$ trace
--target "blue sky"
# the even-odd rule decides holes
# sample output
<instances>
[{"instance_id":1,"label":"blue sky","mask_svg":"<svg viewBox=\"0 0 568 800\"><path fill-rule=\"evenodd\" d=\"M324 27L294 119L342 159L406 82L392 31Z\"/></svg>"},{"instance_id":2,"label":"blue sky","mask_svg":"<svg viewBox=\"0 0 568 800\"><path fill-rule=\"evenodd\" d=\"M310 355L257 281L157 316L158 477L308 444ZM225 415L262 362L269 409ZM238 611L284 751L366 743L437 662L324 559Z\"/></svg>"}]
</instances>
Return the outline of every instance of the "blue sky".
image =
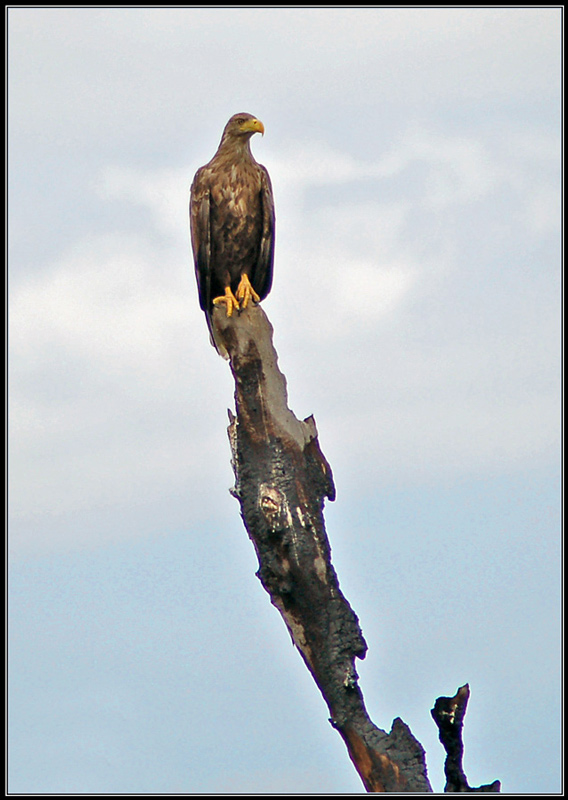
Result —
<instances>
[{"instance_id":1,"label":"blue sky","mask_svg":"<svg viewBox=\"0 0 568 800\"><path fill-rule=\"evenodd\" d=\"M261 118L267 133L252 140L253 152L271 173L276 203L277 235L274 285L263 306L273 324L280 365L287 378L290 406L299 418L315 414L322 448L333 469L338 499L326 507L327 529L341 586L358 615L370 652L357 669L373 721L385 730L400 715L424 745L433 789L443 789L443 753L429 712L436 698L469 681L472 693L465 727L465 768L472 785L500 778L505 792L545 793L560 790L560 430L561 252L560 139L561 8L12 8L8 9L9 257L9 788L11 792L98 793L355 793L363 788L281 620L254 575L257 563L229 488L233 481L226 427L234 392L228 368L211 347L197 297L188 237L187 198L194 171L213 155L228 117L241 110Z\"/></svg>"}]
</instances>

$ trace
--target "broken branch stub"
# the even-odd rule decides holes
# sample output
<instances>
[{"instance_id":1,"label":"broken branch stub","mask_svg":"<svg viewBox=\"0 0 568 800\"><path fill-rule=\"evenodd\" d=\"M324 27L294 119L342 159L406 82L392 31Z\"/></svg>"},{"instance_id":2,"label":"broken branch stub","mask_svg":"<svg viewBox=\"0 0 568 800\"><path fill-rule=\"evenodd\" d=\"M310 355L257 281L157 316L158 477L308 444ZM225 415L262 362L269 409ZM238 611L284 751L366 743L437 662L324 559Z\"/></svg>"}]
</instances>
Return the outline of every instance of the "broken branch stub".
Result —
<instances>
[{"instance_id":1,"label":"broken branch stub","mask_svg":"<svg viewBox=\"0 0 568 800\"><path fill-rule=\"evenodd\" d=\"M470 695L469 684L465 685L459 688L453 697L439 697L435 702L431 714L439 730L439 738L446 752L445 770L446 780L445 793L481 792L500 793L501 784L499 780L476 788L470 787L463 769L463 723Z\"/></svg>"}]
</instances>

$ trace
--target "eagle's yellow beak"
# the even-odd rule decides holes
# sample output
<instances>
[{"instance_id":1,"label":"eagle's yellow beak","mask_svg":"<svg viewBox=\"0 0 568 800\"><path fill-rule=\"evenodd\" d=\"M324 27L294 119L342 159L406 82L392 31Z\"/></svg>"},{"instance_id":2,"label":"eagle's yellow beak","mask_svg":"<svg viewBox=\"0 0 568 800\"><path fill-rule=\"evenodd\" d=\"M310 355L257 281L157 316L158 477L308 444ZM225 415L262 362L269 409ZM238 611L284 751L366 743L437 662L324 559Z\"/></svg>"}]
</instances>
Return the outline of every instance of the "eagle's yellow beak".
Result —
<instances>
[{"instance_id":1,"label":"eagle's yellow beak","mask_svg":"<svg viewBox=\"0 0 568 800\"><path fill-rule=\"evenodd\" d=\"M258 132L263 136L265 131L263 123L259 120L255 118L255 119L246 120L243 124L241 128L242 131L255 133Z\"/></svg>"}]
</instances>

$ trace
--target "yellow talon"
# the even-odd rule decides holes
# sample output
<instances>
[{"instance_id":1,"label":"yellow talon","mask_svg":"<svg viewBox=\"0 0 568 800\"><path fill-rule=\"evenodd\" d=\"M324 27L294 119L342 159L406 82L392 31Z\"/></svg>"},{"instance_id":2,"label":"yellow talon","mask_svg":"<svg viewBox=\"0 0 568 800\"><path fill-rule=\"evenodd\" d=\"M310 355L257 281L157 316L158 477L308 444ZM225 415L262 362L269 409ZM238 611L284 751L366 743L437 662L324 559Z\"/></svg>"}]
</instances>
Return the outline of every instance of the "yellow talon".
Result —
<instances>
[{"instance_id":1,"label":"yellow talon","mask_svg":"<svg viewBox=\"0 0 568 800\"><path fill-rule=\"evenodd\" d=\"M239 310L239 303L233 294L229 285L225 289L225 294L216 298L212 301L214 305L226 305L226 311L227 317L231 317L233 313L233 310Z\"/></svg>"},{"instance_id":2,"label":"yellow talon","mask_svg":"<svg viewBox=\"0 0 568 800\"><path fill-rule=\"evenodd\" d=\"M260 297L253 288L246 273L243 273L242 277L236 292L236 297L241 303L241 308L246 309L251 298L256 303L260 301Z\"/></svg>"}]
</instances>

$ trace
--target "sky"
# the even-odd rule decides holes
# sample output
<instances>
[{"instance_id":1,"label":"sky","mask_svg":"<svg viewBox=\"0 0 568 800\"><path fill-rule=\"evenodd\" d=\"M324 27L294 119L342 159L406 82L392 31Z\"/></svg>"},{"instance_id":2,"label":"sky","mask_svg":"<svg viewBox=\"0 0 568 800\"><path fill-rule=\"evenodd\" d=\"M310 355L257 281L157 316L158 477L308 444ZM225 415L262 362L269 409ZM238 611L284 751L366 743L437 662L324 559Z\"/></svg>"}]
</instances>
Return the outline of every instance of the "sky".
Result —
<instances>
[{"instance_id":1,"label":"sky","mask_svg":"<svg viewBox=\"0 0 568 800\"><path fill-rule=\"evenodd\" d=\"M188 233L188 196L194 171L213 156L229 116L245 110L263 121L266 135L252 138L252 151L271 174L276 206L276 251L273 290L264 302L295 416L315 415L321 448L333 470L338 498L325 506L326 526L341 587L358 617L370 651L356 666L370 717L385 731L400 716L423 745L433 789L443 791L443 753L430 712L436 698L469 682L471 693L464 729L466 775L473 786L499 779L505 793L554 793L562 790L561 755L561 7L12 7L7 9L8 255L8 789L12 794L360 793L364 790L318 691L255 574L258 565L233 496L227 425L234 389L228 366L212 349L198 300Z\"/></svg>"}]
</instances>

